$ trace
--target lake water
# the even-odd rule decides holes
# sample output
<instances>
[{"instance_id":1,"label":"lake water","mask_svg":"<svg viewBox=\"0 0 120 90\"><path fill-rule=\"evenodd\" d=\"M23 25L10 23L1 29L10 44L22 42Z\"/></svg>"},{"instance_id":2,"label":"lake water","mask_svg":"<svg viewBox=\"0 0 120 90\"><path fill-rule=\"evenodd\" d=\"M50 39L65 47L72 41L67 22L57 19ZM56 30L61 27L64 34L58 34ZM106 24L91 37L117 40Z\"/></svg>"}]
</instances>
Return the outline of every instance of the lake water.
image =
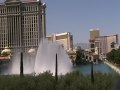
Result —
<instances>
[{"instance_id":1,"label":"lake water","mask_svg":"<svg viewBox=\"0 0 120 90\"><path fill-rule=\"evenodd\" d=\"M98 63L100 64L93 64L93 71L95 72L108 73L115 75L118 74L116 72L107 65L103 63ZM87 64L83 65L75 66L74 67L72 71L79 71L83 74L86 75L87 74L91 74L91 64ZM4 74L4 71L6 71L6 66L4 67L3 65L2 69L0 66L0 74Z\"/></svg>"},{"instance_id":2,"label":"lake water","mask_svg":"<svg viewBox=\"0 0 120 90\"><path fill-rule=\"evenodd\" d=\"M98 63L100 64L93 64L93 71L96 72L107 73L114 74L118 74L116 72L107 65L103 63ZM83 65L75 66L74 69L75 70L79 71L83 74L90 74L91 72L91 64L85 64L87 65Z\"/></svg>"}]
</instances>

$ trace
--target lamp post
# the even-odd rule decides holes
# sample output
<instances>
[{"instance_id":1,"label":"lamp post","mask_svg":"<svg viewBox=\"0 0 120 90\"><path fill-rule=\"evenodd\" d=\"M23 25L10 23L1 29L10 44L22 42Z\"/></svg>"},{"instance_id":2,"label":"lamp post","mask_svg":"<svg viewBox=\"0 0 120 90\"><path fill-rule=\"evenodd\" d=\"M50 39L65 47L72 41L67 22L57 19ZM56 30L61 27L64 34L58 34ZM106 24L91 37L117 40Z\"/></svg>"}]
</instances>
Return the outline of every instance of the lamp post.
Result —
<instances>
[{"instance_id":1,"label":"lamp post","mask_svg":"<svg viewBox=\"0 0 120 90\"><path fill-rule=\"evenodd\" d=\"M56 57L55 66L55 79L57 82L58 78L58 64L57 55L56 53Z\"/></svg>"},{"instance_id":2,"label":"lamp post","mask_svg":"<svg viewBox=\"0 0 120 90\"><path fill-rule=\"evenodd\" d=\"M23 52L21 52L20 55L20 76L23 77L24 76L23 69Z\"/></svg>"},{"instance_id":3,"label":"lamp post","mask_svg":"<svg viewBox=\"0 0 120 90\"><path fill-rule=\"evenodd\" d=\"M89 55L92 56L91 61L91 82L93 85L94 81L94 77L93 64L94 60L92 59L94 59L93 54L90 50Z\"/></svg>"},{"instance_id":4,"label":"lamp post","mask_svg":"<svg viewBox=\"0 0 120 90\"><path fill-rule=\"evenodd\" d=\"M94 83L94 76L93 65L93 61L91 61L91 82Z\"/></svg>"}]
</instances>

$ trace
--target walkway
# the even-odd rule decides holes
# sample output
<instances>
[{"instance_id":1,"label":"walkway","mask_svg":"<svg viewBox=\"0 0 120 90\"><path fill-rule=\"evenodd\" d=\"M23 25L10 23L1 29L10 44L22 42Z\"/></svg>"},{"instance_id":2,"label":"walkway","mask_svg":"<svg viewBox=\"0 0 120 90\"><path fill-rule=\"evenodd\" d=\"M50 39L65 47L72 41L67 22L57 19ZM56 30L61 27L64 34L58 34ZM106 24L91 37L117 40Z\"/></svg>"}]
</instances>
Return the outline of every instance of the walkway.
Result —
<instances>
[{"instance_id":1,"label":"walkway","mask_svg":"<svg viewBox=\"0 0 120 90\"><path fill-rule=\"evenodd\" d=\"M114 64L109 62L110 61L105 60L104 63L106 64L114 70L120 75L120 68L115 65Z\"/></svg>"}]
</instances>

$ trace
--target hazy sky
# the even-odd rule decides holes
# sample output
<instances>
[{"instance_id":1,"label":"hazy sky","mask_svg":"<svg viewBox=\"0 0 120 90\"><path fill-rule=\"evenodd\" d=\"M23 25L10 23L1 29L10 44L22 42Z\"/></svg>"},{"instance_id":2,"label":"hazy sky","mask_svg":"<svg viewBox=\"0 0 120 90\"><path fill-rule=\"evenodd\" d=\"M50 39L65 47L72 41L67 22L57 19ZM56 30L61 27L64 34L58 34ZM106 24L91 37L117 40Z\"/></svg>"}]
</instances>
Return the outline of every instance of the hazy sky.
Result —
<instances>
[{"instance_id":1,"label":"hazy sky","mask_svg":"<svg viewBox=\"0 0 120 90\"><path fill-rule=\"evenodd\" d=\"M71 32L72 35L73 33L74 43L85 42L85 43L88 42L89 36L89 29L94 28L100 28L101 34L102 35L120 34L120 0L41 0L47 4L46 14L47 22L47 35L54 33L69 32ZM4 1L5 0L0 0L0 1Z\"/></svg>"}]
</instances>

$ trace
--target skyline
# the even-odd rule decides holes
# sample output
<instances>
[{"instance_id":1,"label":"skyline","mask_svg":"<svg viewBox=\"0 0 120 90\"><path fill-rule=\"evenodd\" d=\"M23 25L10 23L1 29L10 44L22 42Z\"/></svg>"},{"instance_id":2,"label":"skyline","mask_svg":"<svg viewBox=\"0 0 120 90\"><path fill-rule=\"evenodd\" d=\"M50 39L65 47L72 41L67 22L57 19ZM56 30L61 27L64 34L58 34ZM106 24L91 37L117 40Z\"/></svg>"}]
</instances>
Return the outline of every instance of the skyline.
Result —
<instances>
[{"instance_id":1,"label":"skyline","mask_svg":"<svg viewBox=\"0 0 120 90\"><path fill-rule=\"evenodd\" d=\"M88 42L89 36L89 30L93 28L99 28L100 30L101 35L107 35L118 34L120 33L119 29L120 29L119 23L120 25L120 14L119 10L120 6L119 4L120 2L119 0L109 1L105 1L89 0L91 1L85 0L65 0L43 0L47 5L46 13L47 17L47 32L62 32L67 31L73 33L74 43L81 42L85 43Z\"/></svg>"},{"instance_id":2,"label":"skyline","mask_svg":"<svg viewBox=\"0 0 120 90\"><path fill-rule=\"evenodd\" d=\"M100 30L101 35L105 35L120 34L120 30L119 32L120 26L120 14L119 10L120 6L119 5L120 1L119 0L109 1L103 1L90 0L92 1L84 0L69 0L71 1L65 0L42 0L43 3L44 1L47 5L46 12L46 25L47 29L46 30L48 35L55 33L70 32L73 34L74 43L88 43L89 37L89 30L93 28L99 28ZM0 0L0 2L4 2L6 0Z\"/></svg>"}]
</instances>

